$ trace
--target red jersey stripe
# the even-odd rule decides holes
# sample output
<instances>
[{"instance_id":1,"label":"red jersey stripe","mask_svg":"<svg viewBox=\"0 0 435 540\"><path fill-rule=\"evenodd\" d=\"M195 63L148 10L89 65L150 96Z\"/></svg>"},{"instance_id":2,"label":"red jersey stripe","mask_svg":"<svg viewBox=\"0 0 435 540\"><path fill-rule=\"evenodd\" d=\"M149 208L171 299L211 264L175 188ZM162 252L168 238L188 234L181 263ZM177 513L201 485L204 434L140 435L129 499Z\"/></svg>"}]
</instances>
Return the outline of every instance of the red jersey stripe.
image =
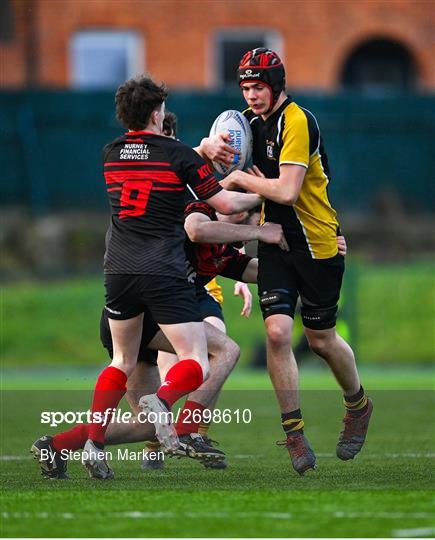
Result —
<instances>
[{"instance_id":1,"label":"red jersey stripe","mask_svg":"<svg viewBox=\"0 0 435 540\"><path fill-rule=\"evenodd\" d=\"M198 194L203 195L206 193L210 192L220 185L219 184L214 177L205 183L195 187L194 189Z\"/></svg>"},{"instance_id":2,"label":"red jersey stripe","mask_svg":"<svg viewBox=\"0 0 435 540\"><path fill-rule=\"evenodd\" d=\"M207 187L212 184L214 185L218 182L217 181L213 175L210 179L204 182L198 186L197 185L197 189L202 189L206 187Z\"/></svg>"},{"instance_id":3,"label":"red jersey stripe","mask_svg":"<svg viewBox=\"0 0 435 540\"><path fill-rule=\"evenodd\" d=\"M170 183L180 185L184 185L175 173L163 173L161 174L157 171L109 171L104 173L104 176L107 184L118 182L122 182L126 180L154 180L166 183Z\"/></svg>"}]
</instances>

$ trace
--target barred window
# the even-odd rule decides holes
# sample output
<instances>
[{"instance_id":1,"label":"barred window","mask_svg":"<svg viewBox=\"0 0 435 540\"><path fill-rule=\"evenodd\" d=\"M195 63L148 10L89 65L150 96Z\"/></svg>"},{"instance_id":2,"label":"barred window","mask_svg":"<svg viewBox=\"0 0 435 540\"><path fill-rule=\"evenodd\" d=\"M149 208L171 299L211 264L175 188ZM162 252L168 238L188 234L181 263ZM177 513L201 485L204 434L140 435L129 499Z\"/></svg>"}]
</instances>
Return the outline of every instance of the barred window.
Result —
<instances>
[{"instance_id":1,"label":"barred window","mask_svg":"<svg viewBox=\"0 0 435 540\"><path fill-rule=\"evenodd\" d=\"M210 77L217 86L227 87L237 84L236 77L236 73L237 67L244 53L251 49L259 47L267 47L273 49L281 56L282 52L282 42L280 34L275 31L270 31L263 29L232 28L232 29L217 30L213 39L213 50L215 62L211 63L215 66L215 77Z\"/></svg>"}]
</instances>

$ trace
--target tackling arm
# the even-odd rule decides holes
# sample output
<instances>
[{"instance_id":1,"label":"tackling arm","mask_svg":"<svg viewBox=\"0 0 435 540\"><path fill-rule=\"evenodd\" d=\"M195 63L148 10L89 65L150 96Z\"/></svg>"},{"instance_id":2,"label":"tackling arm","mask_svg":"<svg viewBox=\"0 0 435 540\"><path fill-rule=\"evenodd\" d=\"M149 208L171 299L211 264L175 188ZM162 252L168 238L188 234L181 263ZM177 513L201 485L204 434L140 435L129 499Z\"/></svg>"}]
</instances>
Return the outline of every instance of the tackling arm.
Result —
<instances>
[{"instance_id":1,"label":"tackling arm","mask_svg":"<svg viewBox=\"0 0 435 540\"><path fill-rule=\"evenodd\" d=\"M209 204L219 212L225 215L228 215L252 209L260 205L263 201L262 197L254 193L240 193L224 189L206 200L208 204Z\"/></svg>"},{"instance_id":2,"label":"tackling arm","mask_svg":"<svg viewBox=\"0 0 435 540\"><path fill-rule=\"evenodd\" d=\"M248 283L257 283L258 269L258 260L257 258L253 258L248 264L242 276L242 278L243 282Z\"/></svg>"},{"instance_id":3,"label":"tackling arm","mask_svg":"<svg viewBox=\"0 0 435 540\"><path fill-rule=\"evenodd\" d=\"M220 184L226 189L235 189L240 188L257 193L265 198L281 204L291 206L295 204L299 196L300 191L302 187L306 170L303 166L291 164L280 165L280 174L279 178L273 179L268 179L264 177L257 168L253 171L258 174L251 174L240 171L234 171L223 180Z\"/></svg>"},{"instance_id":4,"label":"tackling arm","mask_svg":"<svg viewBox=\"0 0 435 540\"><path fill-rule=\"evenodd\" d=\"M189 238L192 242L205 243L224 243L257 240L272 244L277 244L281 249L288 250L287 244L285 240L281 225L269 223L262 226L253 226L214 221L204 214L199 212L193 212L186 217L184 227Z\"/></svg>"},{"instance_id":5,"label":"tackling arm","mask_svg":"<svg viewBox=\"0 0 435 540\"><path fill-rule=\"evenodd\" d=\"M222 132L210 137L203 138L199 146L195 147L194 149L206 162L211 163L213 160L229 167L233 162L234 158L234 154L238 154L241 153L227 142L230 140L230 134L227 132Z\"/></svg>"}]
</instances>

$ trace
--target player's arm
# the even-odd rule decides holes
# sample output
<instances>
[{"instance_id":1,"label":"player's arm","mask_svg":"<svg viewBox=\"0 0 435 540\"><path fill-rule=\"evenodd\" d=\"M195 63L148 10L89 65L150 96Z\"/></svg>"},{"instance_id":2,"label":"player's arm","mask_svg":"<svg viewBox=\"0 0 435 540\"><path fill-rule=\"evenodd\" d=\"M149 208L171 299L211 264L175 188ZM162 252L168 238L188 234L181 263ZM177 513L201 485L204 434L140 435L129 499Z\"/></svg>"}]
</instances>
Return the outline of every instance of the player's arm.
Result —
<instances>
[{"instance_id":1,"label":"player's arm","mask_svg":"<svg viewBox=\"0 0 435 540\"><path fill-rule=\"evenodd\" d=\"M210 218L204 214L199 212L193 212L185 218L184 228L189 238L192 242L205 243L221 243L240 242L258 240L267 243L280 245L281 249L288 250L288 246L283 233L281 225L277 224L268 223L263 226L254 226L228 223L210 220Z\"/></svg>"},{"instance_id":2,"label":"player's arm","mask_svg":"<svg viewBox=\"0 0 435 540\"><path fill-rule=\"evenodd\" d=\"M194 190L198 198L207 202L220 213L228 215L248 210L255 208L261 204L263 199L258 194L250 193L250 194L231 191L227 191L220 186L213 174L211 167L195 152L184 145L174 148L179 150L178 157L180 162L179 169L179 177L184 179L185 183L189 184L190 188Z\"/></svg>"},{"instance_id":3,"label":"player's arm","mask_svg":"<svg viewBox=\"0 0 435 540\"><path fill-rule=\"evenodd\" d=\"M310 133L306 115L301 112L298 114L285 116L285 120L279 159L279 178L266 179L258 169L251 170L251 174L237 171L230 174L223 182L223 187L232 189L240 188L257 193L268 199L280 204L291 206L295 204L299 196L309 164L311 154L318 145L320 135L319 131Z\"/></svg>"},{"instance_id":4,"label":"player's arm","mask_svg":"<svg viewBox=\"0 0 435 540\"><path fill-rule=\"evenodd\" d=\"M255 193L241 193L224 189L223 189L216 194L204 200L219 212L225 215L228 215L248 210L255 208L261 204L263 200L261 196Z\"/></svg>"},{"instance_id":5,"label":"player's arm","mask_svg":"<svg viewBox=\"0 0 435 540\"><path fill-rule=\"evenodd\" d=\"M242 281L246 283L257 283L258 271L258 259L256 258L252 258L248 264L242 276Z\"/></svg>"},{"instance_id":6,"label":"player's arm","mask_svg":"<svg viewBox=\"0 0 435 540\"><path fill-rule=\"evenodd\" d=\"M303 183L306 171L304 166L293 164L282 164L280 167L280 178L268 179L263 176L257 167L251 169L252 174L241 171L234 171L223 180L220 184L226 189L232 190L240 188L250 192L254 192L265 198L281 204L291 206L295 204L299 196Z\"/></svg>"},{"instance_id":7,"label":"player's arm","mask_svg":"<svg viewBox=\"0 0 435 540\"><path fill-rule=\"evenodd\" d=\"M205 160L209 162L214 161L229 167L234 161L234 155L240 153L240 151L236 149L228 143L230 136L229 132L222 132L210 137L203 138L199 146L193 149Z\"/></svg>"}]
</instances>

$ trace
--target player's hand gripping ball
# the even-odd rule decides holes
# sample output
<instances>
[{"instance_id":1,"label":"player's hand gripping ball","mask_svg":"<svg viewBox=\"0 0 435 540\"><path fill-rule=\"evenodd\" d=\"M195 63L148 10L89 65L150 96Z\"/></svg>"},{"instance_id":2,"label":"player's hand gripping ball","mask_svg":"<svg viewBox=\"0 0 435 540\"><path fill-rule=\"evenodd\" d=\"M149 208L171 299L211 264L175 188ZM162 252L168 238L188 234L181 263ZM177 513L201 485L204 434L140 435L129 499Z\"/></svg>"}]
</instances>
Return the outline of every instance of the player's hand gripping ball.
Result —
<instances>
[{"instance_id":1,"label":"player's hand gripping ball","mask_svg":"<svg viewBox=\"0 0 435 540\"><path fill-rule=\"evenodd\" d=\"M224 177L236 170L243 170L251 162L252 156L252 132L248 121L239 111L233 110L228 110L223 112L217 117L212 126L210 132L210 137L222 132L228 132L230 136L228 143L234 148L240 151L240 154L234 154L233 165L227 166L213 161L213 165L217 172Z\"/></svg>"}]
</instances>

